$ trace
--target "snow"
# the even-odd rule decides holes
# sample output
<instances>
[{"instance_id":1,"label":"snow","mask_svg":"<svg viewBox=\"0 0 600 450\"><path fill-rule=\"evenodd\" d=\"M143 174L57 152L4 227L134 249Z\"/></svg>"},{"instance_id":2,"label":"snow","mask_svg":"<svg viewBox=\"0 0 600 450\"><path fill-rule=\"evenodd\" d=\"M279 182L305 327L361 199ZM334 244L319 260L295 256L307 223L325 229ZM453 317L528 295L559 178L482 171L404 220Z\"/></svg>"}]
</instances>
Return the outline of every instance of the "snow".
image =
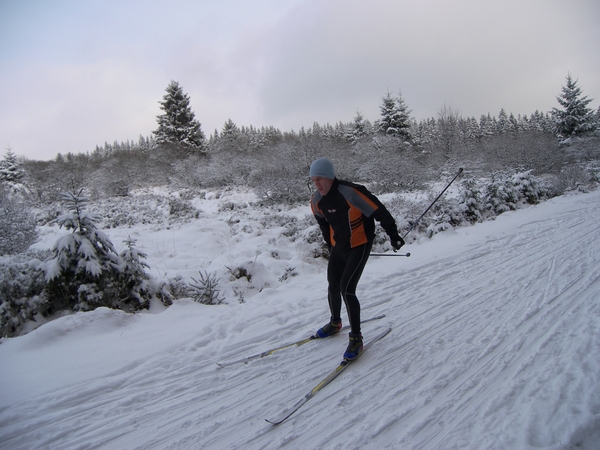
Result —
<instances>
[{"instance_id":1,"label":"snow","mask_svg":"<svg viewBox=\"0 0 600 450\"><path fill-rule=\"evenodd\" d=\"M253 279L222 279L245 293L241 303L226 289L228 304L209 306L182 299L166 309L154 304L149 311L133 315L104 308L61 317L25 335L3 340L0 346L0 448L5 449L304 449L308 448L393 449L598 449L600 440L600 191L555 198L539 205L503 214L493 221L448 231L406 246L412 257L371 257L358 289L364 319L384 312L386 318L363 325L365 340L389 324L394 330L288 420L276 427L264 422L292 406L336 366L347 344L344 335L287 349L245 364L220 369L215 363L248 356L311 334L328 319L324 260L310 260L302 243L281 238L281 229L261 228L255 220L259 212L250 209L229 214L229 226L217 214L216 199L203 199L203 217L166 231L147 225L105 231L115 245L131 235L155 276L197 276L199 270L246 266ZM64 230L47 229L39 246L49 249ZM277 280L291 267L298 275ZM310 211L292 211L300 218Z\"/></svg>"}]
</instances>

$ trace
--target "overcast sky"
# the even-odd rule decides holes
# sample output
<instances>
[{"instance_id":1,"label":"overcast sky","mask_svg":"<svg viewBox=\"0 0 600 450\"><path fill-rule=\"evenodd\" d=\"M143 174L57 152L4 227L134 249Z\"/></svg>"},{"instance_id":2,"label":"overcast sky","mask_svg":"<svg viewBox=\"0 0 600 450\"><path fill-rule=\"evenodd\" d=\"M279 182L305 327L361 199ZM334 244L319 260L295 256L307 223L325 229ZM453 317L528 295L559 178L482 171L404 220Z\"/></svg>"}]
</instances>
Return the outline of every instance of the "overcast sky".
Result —
<instances>
[{"instance_id":1,"label":"overcast sky","mask_svg":"<svg viewBox=\"0 0 600 450\"><path fill-rule=\"evenodd\" d=\"M351 122L359 110L371 122L378 120L381 98L388 92L401 94L417 120L435 117L443 104L456 108L465 116L497 115L501 108L516 115L551 110L570 72L597 109L600 101L600 0L117 0L0 0L0 152L10 147L15 154L38 160L52 159L59 153L93 152L94 146L152 135L160 111L159 104L170 81L176 80L191 99L191 106L207 137L231 118L238 126L275 126L284 132L326 123Z\"/></svg>"}]
</instances>

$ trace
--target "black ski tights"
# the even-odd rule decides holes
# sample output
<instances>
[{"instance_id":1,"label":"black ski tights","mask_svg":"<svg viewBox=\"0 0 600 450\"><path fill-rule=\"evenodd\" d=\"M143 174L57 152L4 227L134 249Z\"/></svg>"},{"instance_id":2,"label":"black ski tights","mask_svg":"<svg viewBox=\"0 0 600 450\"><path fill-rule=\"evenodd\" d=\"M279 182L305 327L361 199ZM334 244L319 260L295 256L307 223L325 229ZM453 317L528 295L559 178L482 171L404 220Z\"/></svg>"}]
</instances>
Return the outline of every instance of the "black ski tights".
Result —
<instances>
[{"instance_id":1,"label":"black ski tights","mask_svg":"<svg viewBox=\"0 0 600 450\"><path fill-rule=\"evenodd\" d=\"M360 333L361 328L360 324L361 320L360 315L360 304L356 295L356 288L371 251L372 243L368 243L351 249L341 249L333 247L331 251L328 266L327 277L329 286L328 289L328 297L332 320L337 321L341 319L341 301L343 297L348 315L352 333Z\"/></svg>"}]
</instances>

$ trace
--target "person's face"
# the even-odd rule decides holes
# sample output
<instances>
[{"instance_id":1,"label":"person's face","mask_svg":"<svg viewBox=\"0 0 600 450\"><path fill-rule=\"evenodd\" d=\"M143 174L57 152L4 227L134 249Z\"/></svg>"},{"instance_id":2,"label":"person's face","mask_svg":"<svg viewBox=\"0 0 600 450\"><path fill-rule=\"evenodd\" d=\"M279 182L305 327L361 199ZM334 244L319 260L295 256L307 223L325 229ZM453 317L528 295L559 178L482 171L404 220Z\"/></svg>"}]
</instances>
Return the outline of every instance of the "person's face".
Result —
<instances>
[{"instance_id":1,"label":"person's face","mask_svg":"<svg viewBox=\"0 0 600 450\"><path fill-rule=\"evenodd\" d=\"M327 194L331 188L334 180L332 179L327 178L319 176L315 176L310 178L312 179L312 180L315 186L315 187L321 195L327 195Z\"/></svg>"}]
</instances>

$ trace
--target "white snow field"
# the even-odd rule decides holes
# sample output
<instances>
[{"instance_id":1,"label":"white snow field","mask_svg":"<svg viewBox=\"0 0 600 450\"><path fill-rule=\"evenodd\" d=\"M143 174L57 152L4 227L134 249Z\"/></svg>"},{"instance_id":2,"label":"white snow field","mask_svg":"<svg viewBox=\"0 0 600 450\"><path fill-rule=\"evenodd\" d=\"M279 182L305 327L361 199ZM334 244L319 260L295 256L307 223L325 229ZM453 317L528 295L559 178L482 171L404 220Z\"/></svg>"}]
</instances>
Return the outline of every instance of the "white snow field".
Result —
<instances>
[{"instance_id":1,"label":"white snow field","mask_svg":"<svg viewBox=\"0 0 600 450\"><path fill-rule=\"evenodd\" d=\"M0 448L5 449L447 449L600 449L600 191L559 197L538 205L501 215L494 221L445 232L405 247L412 257L372 257L358 286L364 318L383 313L386 318L363 325L365 340L387 325L393 330L283 424L274 427L264 420L273 419L312 389L340 360L347 343L345 334L291 348L244 364L219 369L216 363L251 355L309 335L328 320L324 260L307 261L298 243L278 244L279 259L260 259L257 251L274 237L256 230L241 240L206 218L170 231L115 229L107 232L116 244L126 234L135 235L151 266L193 277L198 271L193 262L222 256L212 245L223 239L237 239L228 251L256 258L253 279L267 278L271 263L295 267L299 275L260 289L244 301L211 307L186 300L133 315L106 309L66 316L46 324L24 336L3 340L0 346Z\"/></svg>"}]
</instances>

